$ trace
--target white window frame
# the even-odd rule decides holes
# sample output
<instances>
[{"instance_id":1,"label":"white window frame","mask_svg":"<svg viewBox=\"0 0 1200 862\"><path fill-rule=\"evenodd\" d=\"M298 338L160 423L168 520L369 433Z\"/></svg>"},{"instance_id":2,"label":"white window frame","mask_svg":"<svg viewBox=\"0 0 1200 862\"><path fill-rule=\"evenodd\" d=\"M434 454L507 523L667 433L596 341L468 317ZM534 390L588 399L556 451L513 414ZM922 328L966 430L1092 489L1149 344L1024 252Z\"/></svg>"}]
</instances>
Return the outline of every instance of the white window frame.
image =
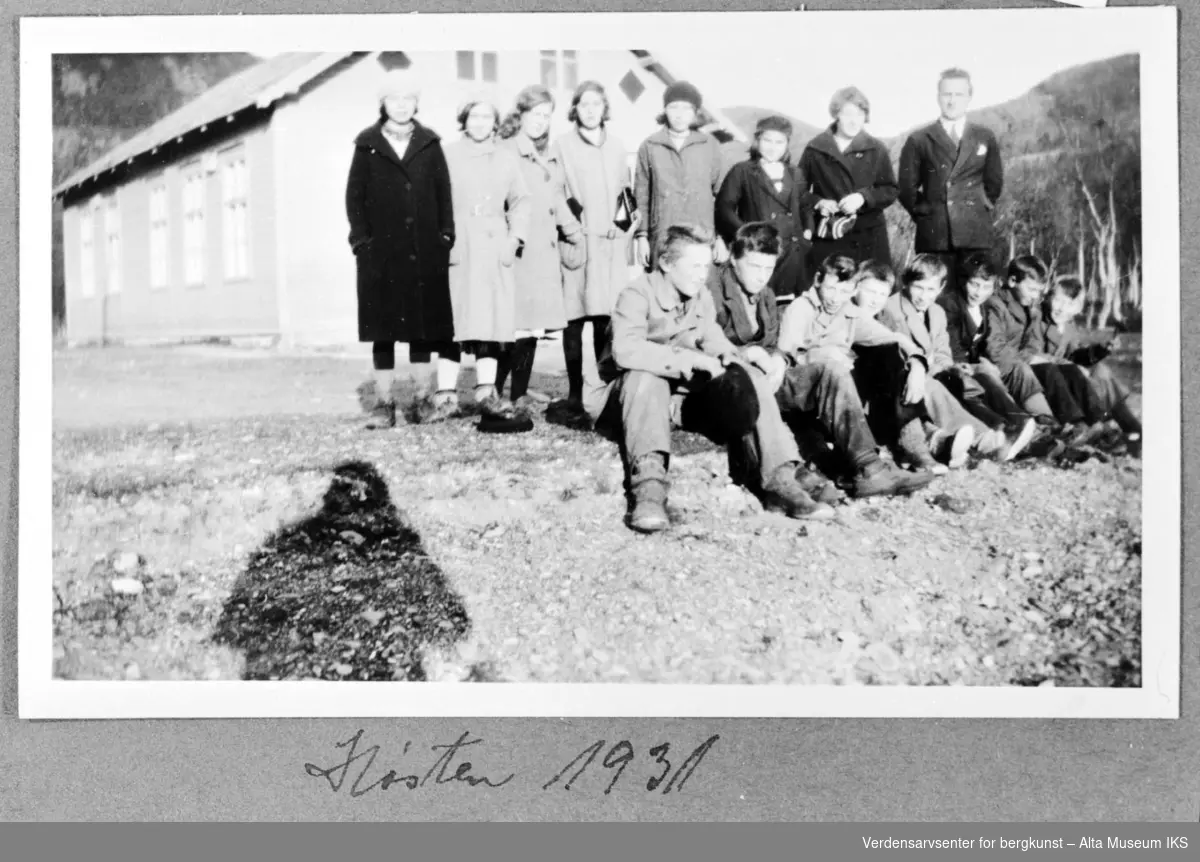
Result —
<instances>
[{"instance_id":1,"label":"white window frame","mask_svg":"<svg viewBox=\"0 0 1200 862\"><path fill-rule=\"evenodd\" d=\"M205 172L202 163L198 160L186 166L183 175L183 269L184 283L190 287L203 286L206 278L207 234L207 218L206 209L207 185Z\"/></svg>"},{"instance_id":2,"label":"white window frame","mask_svg":"<svg viewBox=\"0 0 1200 862\"><path fill-rule=\"evenodd\" d=\"M578 52L574 50L540 50L540 81L543 86L552 91L559 90L572 93L577 87L579 82Z\"/></svg>"},{"instance_id":3,"label":"white window frame","mask_svg":"<svg viewBox=\"0 0 1200 862\"><path fill-rule=\"evenodd\" d=\"M222 249L224 277L226 281L248 280L251 276L251 227L249 209L249 182L246 149L240 145L223 152L220 164L222 203Z\"/></svg>"},{"instance_id":4,"label":"white window frame","mask_svg":"<svg viewBox=\"0 0 1200 862\"><path fill-rule=\"evenodd\" d=\"M115 190L105 201L104 212L105 259L105 283L106 293L113 295L121 293L123 274L121 219L119 195Z\"/></svg>"},{"instance_id":5,"label":"white window frame","mask_svg":"<svg viewBox=\"0 0 1200 862\"><path fill-rule=\"evenodd\" d=\"M169 187L165 177L161 177L150 186L150 234L149 238L150 280L150 289L159 290L169 287L171 270L170 263L170 206Z\"/></svg>"},{"instance_id":6,"label":"white window frame","mask_svg":"<svg viewBox=\"0 0 1200 862\"><path fill-rule=\"evenodd\" d=\"M498 64L499 57L497 52L489 51L456 51L455 55L456 73L456 80L483 81L489 83L495 83L499 77ZM470 59L470 67L469 74L464 74L463 61ZM489 59L492 70L490 78L486 73Z\"/></svg>"},{"instance_id":7,"label":"white window frame","mask_svg":"<svg viewBox=\"0 0 1200 862\"><path fill-rule=\"evenodd\" d=\"M80 290L82 298L93 298L96 293L96 262L95 227L97 208L94 203L90 202L81 208L79 217L80 237Z\"/></svg>"}]
</instances>

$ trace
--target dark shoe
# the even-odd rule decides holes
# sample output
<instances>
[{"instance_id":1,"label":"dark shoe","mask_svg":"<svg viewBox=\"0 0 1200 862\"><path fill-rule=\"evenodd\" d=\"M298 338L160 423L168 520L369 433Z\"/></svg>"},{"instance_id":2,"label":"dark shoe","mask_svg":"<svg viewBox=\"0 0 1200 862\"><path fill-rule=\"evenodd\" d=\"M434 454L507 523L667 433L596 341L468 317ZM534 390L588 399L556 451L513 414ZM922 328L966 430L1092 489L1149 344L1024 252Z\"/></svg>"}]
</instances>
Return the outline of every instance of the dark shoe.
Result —
<instances>
[{"instance_id":1,"label":"dark shoe","mask_svg":"<svg viewBox=\"0 0 1200 862\"><path fill-rule=\"evenodd\" d=\"M938 475L948 472L948 468L935 460L929 448L921 422L914 419L904 425L900 432L896 447L899 456L898 461L904 461L918 469Z\"/></svg>"},{"instance_id":2,"label":"dark shoe","mask_svg":"<svg viewBox=\"0 0 1200 862\"><path fill-rule=\"evenodd\" d=\"M935 477L931 472L910 472L903 471L893 465L888 465L879 458L861 467L854 481L854 496L858 498L909 494L930 484Z\"/></svg>"},{"instance_id":3,"label":"dark shoe","mask_svg":"<svg viewBox=\"0 0 1200 862\"><path fill-rule=\"evenodd\" d=\"M546 409L545 416L547 422L580 431L590 431L593 427L593 422L580 401L569 399L550 402Z\"/></svg>"},{"instance_id":4,"label":"dark shoe","mask_svg":"<svg viewBox=\"0 0 1200 862\"><path fill-rule=\"evenodd\" d=\"M772 477L766 482L762 492L764 509L768 511L781 512L792 518L819 520L828 520L834 517L834 510L828 504L814 501L798 482L795 475L795 465L789 464L778 469Z\"/></svg>"},{"instance_id":5,"label":"dark shoe","mask_svg":"<svg viewBox=\"0 0 1200 862\"><path fill-rule=\"evenodd\" d=\"M795 478L806 493L816 501L832 505L842 501L846 495L834 482L829 480L817 471L811 470L804 464L798 464L795 473Z\"/></svg>"},{"instance_id":6,"label":"dark shoe","mask_svg":"<svg viewBox=\"0 0 1200 862\"><path fill-rule=\"evenodd\" d=\"M668 486L664 461L660 455L648 455L641 458L633 465L630 478L634 507L630 517L630 527L638 532L649 533L658 532L668 528L670 523L666 507Z\"/></svg>"},{"instance_id":7,"label":"dark shoe","mask_svg":"<svg viewBox=\"0 0 1200 862\"><path fill-rule=\"evenodd\" d=\"M1059 457L1067 448L1066 444L1054 434L1043 429L1041 433L1035 434L1024 451L1024 456L1030 458L1036 458L1053 459Z\"/></svg>"}]
</instances>

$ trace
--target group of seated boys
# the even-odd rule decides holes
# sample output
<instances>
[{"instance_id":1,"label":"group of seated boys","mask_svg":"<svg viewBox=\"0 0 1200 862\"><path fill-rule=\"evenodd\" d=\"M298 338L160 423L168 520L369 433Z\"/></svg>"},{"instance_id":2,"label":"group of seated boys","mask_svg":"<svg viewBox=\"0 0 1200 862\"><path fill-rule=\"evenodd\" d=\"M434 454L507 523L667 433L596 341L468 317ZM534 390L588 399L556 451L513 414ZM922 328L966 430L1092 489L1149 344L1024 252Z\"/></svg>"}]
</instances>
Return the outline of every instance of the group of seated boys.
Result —
<instances>
[{"instance_id":1,"label":"group of seated boys","mask_svg":"<svg viewBox=\"0 0 1200 862\"><path fill-rule=\"evenodd\" d=\"M1140 450L1141 425L1126 403L1129 393L1104 363L1110 344L1090 344L1074 323L1085 297L1078 279L1060 277L1047 286L1047 268L1033 255L1012 260L1003 279L985 254L967 259L959 293L942 293L947 271L939 256L917 254L897 279L886 263L833 256L822 262L813 286L781 312L769 284L780 249L779 235L769 223L749 223L739 229L727 262L713 266L711 236L688 226L671 226L656 268L622 289L611 319L611 338L584 404L598 429L619 441L633 505L628 525L641 532L663 531L670 523L666 508L672 428L679 427L705 434L728 448L731 477L758 495L766 509L796 518L829 519L846 490L854 497L908 494L975 457L1007 462L1019 457L1056 457L1084 445L1115 452Z\"/></svg>"}]
</instances>

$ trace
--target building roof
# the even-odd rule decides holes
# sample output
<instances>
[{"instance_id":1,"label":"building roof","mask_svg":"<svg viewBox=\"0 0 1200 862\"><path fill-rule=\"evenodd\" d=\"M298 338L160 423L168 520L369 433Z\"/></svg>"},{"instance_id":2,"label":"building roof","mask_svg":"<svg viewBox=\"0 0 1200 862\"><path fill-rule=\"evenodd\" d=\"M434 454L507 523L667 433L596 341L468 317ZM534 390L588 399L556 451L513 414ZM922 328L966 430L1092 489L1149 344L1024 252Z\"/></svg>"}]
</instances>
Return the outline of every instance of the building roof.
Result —
<instances>
[{"instance_id":1,"label":"building roof","mask_svg":"<svg viewBox=\"0 0 1200 862\"><path fill-rule=\"evenodd\" d=\"M219 82L183 106L114 148L87 166L68 177L52 191L56 197L84 183L196 130L204 131L208 124L223 120L249 108L266 109L282 98L296 93L308 83L351 55L351 52L297 52L277 55L245 69ZM676 80L650 51L632 50L642 68L668 85ZM721 129L738 140L744 140L744 133L720 112L706 106L702 118L708 121L709 130Z\"/></svg>"},{"instance_id":2,"label":"building roof","mask_svg":"<svg viewBox=\"0 0 1200 862\"><path fill-rule=\"evenodd\" d=\"M52 193L56 196L175 139L251 107L264 109L285 96L294 93L305 84L348 56L348 52L332 53L309 53L283 53L249 67L219 82L162 119L117 146L58 185Z\"/></svg>"}]
</instances>

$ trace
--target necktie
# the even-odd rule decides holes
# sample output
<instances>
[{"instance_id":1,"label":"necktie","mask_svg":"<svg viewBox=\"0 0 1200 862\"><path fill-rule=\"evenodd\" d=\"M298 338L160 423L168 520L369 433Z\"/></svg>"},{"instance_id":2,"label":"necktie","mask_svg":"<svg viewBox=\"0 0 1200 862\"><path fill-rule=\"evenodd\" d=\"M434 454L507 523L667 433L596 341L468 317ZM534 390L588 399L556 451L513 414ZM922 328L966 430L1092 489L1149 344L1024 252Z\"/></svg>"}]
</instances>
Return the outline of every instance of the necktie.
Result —
<instances>
[{"instance_id":1,"label":"necktie","mask_svg":"<svg viewBox=\"0 0 1200 862\"><path fill-rule=\"evenodd\" d=\"M950 136L957 150L960 146L961 140L957 123L951 125Z\"/></svg>"}]
</instances>

